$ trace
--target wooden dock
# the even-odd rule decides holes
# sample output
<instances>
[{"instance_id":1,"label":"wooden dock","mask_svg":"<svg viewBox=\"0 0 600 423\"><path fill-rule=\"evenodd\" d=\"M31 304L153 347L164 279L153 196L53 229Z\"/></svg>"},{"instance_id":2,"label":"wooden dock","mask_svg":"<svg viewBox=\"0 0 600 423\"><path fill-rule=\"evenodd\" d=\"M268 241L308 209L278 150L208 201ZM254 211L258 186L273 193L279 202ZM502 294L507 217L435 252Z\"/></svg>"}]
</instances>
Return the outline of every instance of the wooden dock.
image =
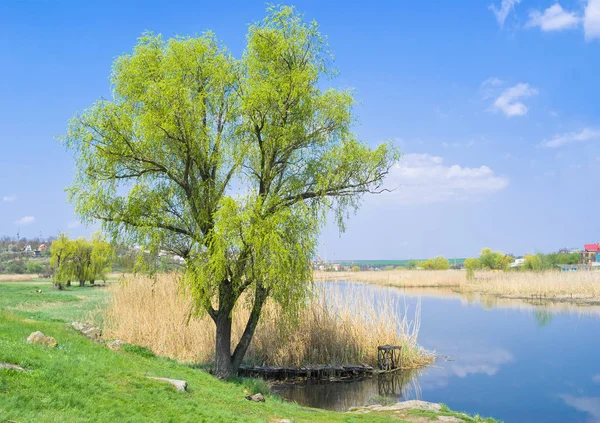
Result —
<instances>
[{"instance_id":1,"label":"wooden dock","mask_svg":"<svg viewBox=\"0 0 600 423\"><path fill-rule=\"evenodd\" d=\"M321 380L332 379L350 379L363 377L372 374L374 371L373 367L365 364L359 364L355 365L310 365L294 367L270 366L248 366L242 365L239 369L239 376L281 380L290 379L300 379L300 378Z\"/></svg>"}]
</instances>

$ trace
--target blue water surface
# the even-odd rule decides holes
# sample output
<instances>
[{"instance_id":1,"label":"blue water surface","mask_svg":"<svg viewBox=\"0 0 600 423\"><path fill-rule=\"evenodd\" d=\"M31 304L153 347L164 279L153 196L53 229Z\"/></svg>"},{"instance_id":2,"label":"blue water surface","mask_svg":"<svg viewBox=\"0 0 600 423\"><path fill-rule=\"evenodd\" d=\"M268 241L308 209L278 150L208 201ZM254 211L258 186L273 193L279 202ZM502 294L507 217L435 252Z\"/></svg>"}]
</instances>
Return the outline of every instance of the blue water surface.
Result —
<instances>
[{"instance_id":1,"label":"blue water surface","mask_svg":"<svg viewBox=\"0 0 600 423\"><path fill-rule=\"evenodd\" d=\"M560 304L534 304L521 301L467 298L447 291L416 291L377 287L371 285L336 283L336 290L361 289L370 300L392 296L397 301L396 312L400 317L421 308L419 342L426 349L435 350L437 354L450 357L449 362L439 358L435 364L412 376L396 394L399 400L416 399L444 403L454 410L494 417L509 422L600 422L600 308ZM369 380L347 383L307 384L282 391L282 396L304 404L338 410L367 404L382 396L381 381Z\"/></svg>"}]
</instances>

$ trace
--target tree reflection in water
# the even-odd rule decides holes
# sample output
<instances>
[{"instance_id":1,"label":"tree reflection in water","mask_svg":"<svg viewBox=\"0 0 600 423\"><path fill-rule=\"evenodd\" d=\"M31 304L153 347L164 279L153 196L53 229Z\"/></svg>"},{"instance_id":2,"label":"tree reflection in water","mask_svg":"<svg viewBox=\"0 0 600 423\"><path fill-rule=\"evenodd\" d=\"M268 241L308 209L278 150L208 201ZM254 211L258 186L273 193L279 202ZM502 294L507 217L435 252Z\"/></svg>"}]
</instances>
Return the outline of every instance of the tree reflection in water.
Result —
<instances>
[{"instance_id":1,"label":"tree reflection in water","mask_svg":"<svg viewBox=\"0 0 600 423\"><path fill-rule=\"evenodd\" d=\"M281 396L286 400L308 406L338 411L345 411L353 407L363 406L377 403L388 404L408 399L419 399L421 391L418 382L418 370L405 370L389 373L383 373L359 380L347 381L306 381L295 383L284 383L273 385L273 391Z\"/></svg>"}]
</instances>

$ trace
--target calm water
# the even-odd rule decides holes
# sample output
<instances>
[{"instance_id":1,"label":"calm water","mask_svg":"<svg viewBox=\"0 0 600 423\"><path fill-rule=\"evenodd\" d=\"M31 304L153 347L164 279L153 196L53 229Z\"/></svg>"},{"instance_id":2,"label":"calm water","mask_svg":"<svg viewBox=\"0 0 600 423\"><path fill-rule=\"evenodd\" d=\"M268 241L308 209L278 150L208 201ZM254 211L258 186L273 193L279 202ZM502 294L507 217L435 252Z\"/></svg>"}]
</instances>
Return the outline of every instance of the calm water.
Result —
<instances>
[{"instance_id":1,"label":"calm water","mask_svg":"<svg viewBox=\"0 0 600 423\"><path fill-rule=\"evenodd\" d=\"M284 397L302 404L341 411L374 402L384 396L394 400L418 399L445 403L452 409L494 417L509 422L600 422L600 307L578 308L574 306L545 304L532 305L521 302L468 298L442 290L414 291L353 284L351 289L364 289L368 297L393 295L399 299L398 314L403 315L407 306L409 315L421 301L421 326L419 341L425 348L435 350L437 354L451 357L453 361L437 360L436 364L416 373L405 373L395 378L370 378L359 382L314 384L290 386L281 391ZM336 284L341 290L348 289L349 284Z\"/></svg>"}]
</instances>

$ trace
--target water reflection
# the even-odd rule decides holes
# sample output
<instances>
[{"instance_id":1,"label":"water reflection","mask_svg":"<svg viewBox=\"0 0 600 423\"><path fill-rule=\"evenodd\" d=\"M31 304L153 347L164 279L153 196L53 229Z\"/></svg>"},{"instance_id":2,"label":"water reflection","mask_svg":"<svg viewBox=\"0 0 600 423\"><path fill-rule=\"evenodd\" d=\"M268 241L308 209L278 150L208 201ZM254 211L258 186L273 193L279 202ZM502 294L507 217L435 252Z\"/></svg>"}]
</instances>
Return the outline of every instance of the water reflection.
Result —
<instances>
[{"instance_id":1,"label":"water reflection","mask_svg":"<svg viewBox=\"0 0 600 423\"><path fill-rule=\"evenodd\" d=\"M377 375L357 381L347 382L307 381L302 383L278 384L273 387L273 391L281 395L287 400L315 407L338 411L345 411L353 407L376 403L385 404L395 403L409 398L420 397L420 390L416 371L404 371Z\"/></svg>"},{"instance_id":2,"label":"water reflection","mask_svg":"<svg viewBox=\"0 0 600 423\"><path fill-rule=\"evenodd\" d=\"M544 327L550 323L554 315L547 310L536 310L535 313L535 318L537 323L540 328Z\"/></svg>"},{"instance_id":3,"label":"water reflection","mask_svg":"<svg viewBox=\"0 0 600 423\"><path fill-rule=\"evenodd\" d=\"M590 423L600 423L600 397L577 397L570 395L566 394L560 396L566 404L570 406L583 413L586 413L589 417L586 421Z\"/></svg>"},{"instance_id":4,"label":"water reflection","mask_svg":"<svg viewBox=\"0 0 600 423\"><path fill-rule=\"evenodd\" d=\"M350 288L341 282L336 289L363 289L365 301L376 301L379 295L396 298L397 316L406 316L406 311L421 308L419 342L423 347L451 360L437 360L435 365L416 372L398 374L398 380L386 380L375 377L352 383L327 383L280 387L283 396L302 404L342 411L355 406L362 406L370 403L414 399L446 403L450 408L494 417L509 422L600 422L600 318L600 305L582 306L570 303L533 300L503 299L472 294L463 295L447 290L432 289L404 290L352 283Z\"/></svg>"}]
</instances>

